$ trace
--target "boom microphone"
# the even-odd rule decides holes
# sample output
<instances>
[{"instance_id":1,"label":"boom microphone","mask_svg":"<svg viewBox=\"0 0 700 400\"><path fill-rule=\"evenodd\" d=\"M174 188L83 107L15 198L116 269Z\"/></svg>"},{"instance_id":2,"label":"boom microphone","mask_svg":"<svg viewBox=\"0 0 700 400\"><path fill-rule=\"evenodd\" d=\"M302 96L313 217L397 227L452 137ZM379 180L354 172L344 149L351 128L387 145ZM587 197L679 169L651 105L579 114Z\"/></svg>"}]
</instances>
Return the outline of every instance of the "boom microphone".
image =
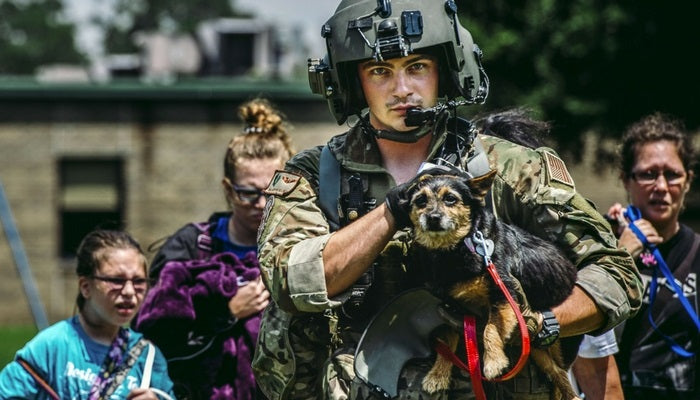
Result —
<instances>
[{"instance_id":1,"label":"boom microphone","mask_svg":"<svg viewBox=\"0 0 700 400\"><path fill-rule=\"evenodd\" d=\"M405 120L404 122L406 126L418 126L423 125L427 120L435 118L436 112L436 107L424 109L415 107L407 110Z\"/></svg>"}]
</instances>

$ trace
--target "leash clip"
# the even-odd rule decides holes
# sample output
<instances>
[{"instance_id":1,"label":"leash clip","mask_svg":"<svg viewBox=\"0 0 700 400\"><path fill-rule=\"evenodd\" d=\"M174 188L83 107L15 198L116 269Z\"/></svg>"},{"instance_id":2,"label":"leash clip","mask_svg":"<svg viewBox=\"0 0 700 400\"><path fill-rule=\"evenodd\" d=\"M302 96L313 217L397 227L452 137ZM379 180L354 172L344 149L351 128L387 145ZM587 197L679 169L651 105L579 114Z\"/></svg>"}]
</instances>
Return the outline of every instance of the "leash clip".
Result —
<instances>
[{"instance_id":1,"label":"leash clip","mask_svg":"<svg viewBox=\"0 0 700 400\"><path fill-rule=\"evenodd\" d=\"M483 257L484 261L484 264L488 266L491 262L490 258L494 251L494 242L490 239L485 239L481 231L476 230L472 236L465 238L465 243L468 248L473 252L475 252Z\"/></svg>"}]
</instances>

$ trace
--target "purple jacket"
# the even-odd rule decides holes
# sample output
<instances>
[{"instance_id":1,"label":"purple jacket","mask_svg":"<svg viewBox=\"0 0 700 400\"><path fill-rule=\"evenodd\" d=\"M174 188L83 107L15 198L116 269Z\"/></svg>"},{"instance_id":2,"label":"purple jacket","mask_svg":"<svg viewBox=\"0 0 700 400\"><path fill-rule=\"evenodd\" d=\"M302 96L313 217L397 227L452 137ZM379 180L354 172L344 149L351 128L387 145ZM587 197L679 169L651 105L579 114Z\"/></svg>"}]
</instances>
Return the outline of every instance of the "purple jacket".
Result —
<instances>
[{"instance_id":1,"label":"purple jacket","mask_svg":"<svg viewBox=\"0 0 700 400\"><path fill-rule=\"evenodd\" d=\"M224 252L202 260L178 260L168 261L161 270L158 282L148 293L136 321L135 328L158 345L168 359L170 375L176 384L186 388L192 398L229 399L247 400L254 399L256 390L251 363L260 324L260 314L240 320L233 318L228 308L228 302L237 292L239 286L257 278L260 274L256 252L249 252L242 260L232 253Z\"/></svg>"}]
</instances>

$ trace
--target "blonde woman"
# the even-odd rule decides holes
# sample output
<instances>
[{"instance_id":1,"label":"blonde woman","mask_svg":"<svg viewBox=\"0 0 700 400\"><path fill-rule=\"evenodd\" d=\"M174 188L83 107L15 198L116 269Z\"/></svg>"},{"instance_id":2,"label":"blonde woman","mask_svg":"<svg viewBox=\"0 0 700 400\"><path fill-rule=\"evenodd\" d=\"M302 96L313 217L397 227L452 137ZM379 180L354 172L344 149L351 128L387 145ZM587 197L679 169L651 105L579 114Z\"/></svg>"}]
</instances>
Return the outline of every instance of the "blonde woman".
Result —
<instances>
[{"instance_id":1,"label":"blonde woman","mask_svg":"<svg viewBox=\"0 0 700 400\"><path fill-rule=\"evenodd\" d=\"M276 170L281 169L293 153L283 117L267 100L255 99L239 107L239 116L245 125L242 133L231 140L225 154L222 186L231 211L215 213L205 222L187 224L170 237L155 257L151 266L151 276L159 280L139 316L136 327L161 347L166 355L179 399L251 399L255 397L256 387L250 364L260 322L260 313L268 304L269 295L260 278L257 257L256 236L266 202L263 192Z\"/></svg>"}]
</instances>

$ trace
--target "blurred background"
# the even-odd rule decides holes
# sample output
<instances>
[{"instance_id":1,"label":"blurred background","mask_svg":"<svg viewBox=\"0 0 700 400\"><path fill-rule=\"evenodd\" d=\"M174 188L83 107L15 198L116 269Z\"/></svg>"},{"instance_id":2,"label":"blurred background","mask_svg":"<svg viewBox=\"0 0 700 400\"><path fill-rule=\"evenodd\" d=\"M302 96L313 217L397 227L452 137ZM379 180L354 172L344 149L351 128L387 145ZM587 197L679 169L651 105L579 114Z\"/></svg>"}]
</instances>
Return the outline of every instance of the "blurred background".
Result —
<instances>
[{"instance_id":1,"label":"blurred background","mask_svg":"<svg viewBox=\"0 0 700 400\"><path fill-rule=\"evenodd\" d=\"M292 137L298 150L322 143L347 128L334 123L325 101L309 92L306 59L326 54L319 28L338 6L338 0L0 0L0 190L0 208L3 224L0 237L0 295L0 335L12 354L36 328L71 315L77 290L74 284L74 251L83 234L97 226L126 228L147 248L187 222L206 219L211 211L226 207L220 184L225 146L241 129L235 106L256 96L265 96L279 106L292 123ZM622 129L642 116L658 110L683 119L698 143L700 81L695 54L699 37L692 2L640 0L575 0L569 1L457 0L461 20L484 52L484 65L492 85L486 105L461 109L464 116L514 106L526 106L554 125L549 144L560 152L569 167L580 192L604 211L613 201L626 202L613 160ZM700 198L696 183L682 220L700 228Z\"/></svg>"}]
</instances>

